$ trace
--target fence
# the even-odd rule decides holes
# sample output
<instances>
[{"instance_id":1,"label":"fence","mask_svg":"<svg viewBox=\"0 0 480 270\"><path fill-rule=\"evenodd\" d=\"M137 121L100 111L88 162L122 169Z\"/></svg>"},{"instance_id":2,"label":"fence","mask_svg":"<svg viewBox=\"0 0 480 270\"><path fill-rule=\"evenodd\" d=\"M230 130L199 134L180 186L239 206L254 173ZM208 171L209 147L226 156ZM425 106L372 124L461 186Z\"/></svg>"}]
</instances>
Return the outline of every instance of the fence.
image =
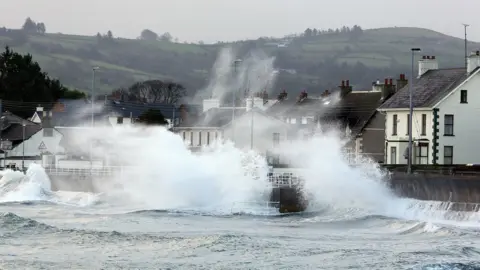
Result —
<instances>
[{"instance_id":1,"label":"fence","mask_svg":"<svg viewBox=\"0 0 480 270\"><path fill-rule=\"evenodd\" d=\"M141 171L141 168L137 167L121 166L104 166L106 167L88 169L72 168L44 168L46 173L51 176L101 176L122 175L126 173L133 173ZM277 172L273 171L273 172L268 173L268 181L275 187L280 187L284 186L291 187L303 184L303 182L300 176L295 173L289 172Z\"/></svg>"}]
</instances>

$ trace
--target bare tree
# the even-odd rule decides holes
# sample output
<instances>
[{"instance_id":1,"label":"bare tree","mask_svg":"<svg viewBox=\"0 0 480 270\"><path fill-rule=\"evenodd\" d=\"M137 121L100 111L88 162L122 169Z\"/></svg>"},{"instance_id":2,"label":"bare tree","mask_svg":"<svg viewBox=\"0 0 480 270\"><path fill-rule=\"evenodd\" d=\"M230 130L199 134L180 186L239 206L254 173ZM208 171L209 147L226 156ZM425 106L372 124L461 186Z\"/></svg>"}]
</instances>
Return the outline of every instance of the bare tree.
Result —
<instances>
[{"instance_id":1,"label":"bare tree","mask_svg":"<svg viewBox=\"0 0 480 270\"><path fill-rule=\"evenodd\" d=\"M186 90L184 86L180 84L171 81L151 80L142 82L138 82L134 84L127 89L125 94L124 89L118 89L111 93L116 96L120 94L125 97L128 97L128 100L131 101L147 103L156 103L175 104L186 94Z\"/></svg>"},{"instance_id":2,"label":"bare tree","mask_svg":"<svg viewBox=\"0 0 480 270\"><path fill-rule=\"evenodd\" d=\"M162 93L163 102L169 104L175 104L186 94L186 90L184 86L180 84L173 82L166 82L165 84L164 82L164 87Z\"/></svg>"}]
</instances>

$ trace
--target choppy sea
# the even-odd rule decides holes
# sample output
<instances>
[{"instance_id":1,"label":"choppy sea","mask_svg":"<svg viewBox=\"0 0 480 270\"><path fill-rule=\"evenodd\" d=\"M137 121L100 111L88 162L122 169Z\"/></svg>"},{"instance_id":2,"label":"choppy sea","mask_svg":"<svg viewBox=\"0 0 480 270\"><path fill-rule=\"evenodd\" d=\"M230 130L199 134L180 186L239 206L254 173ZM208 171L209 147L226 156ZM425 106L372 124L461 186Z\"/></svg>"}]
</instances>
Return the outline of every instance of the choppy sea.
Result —
<instances>
[{"instance_id":1,"label":"choppy sea","mask_svg":"<svg viewBox=\"0 0 480 270\"><path fill-rule=\"evenodd\" d=\"M312 207L306 213L281 215L274 210L258 204L245 204L216 211L211 208L181 208L157 209L114 203L102 194L95 194L75 192L51 192L48 180L38 180L42 174L24 176L12 172L4 175L0 181L0 269L350 269L480 269L480 216L476 213L454 213L438 207L439 203L397 199L393 199L388 211L366 211L364 205L357 205L360 201Z\"/></svg>"}]
</instances>

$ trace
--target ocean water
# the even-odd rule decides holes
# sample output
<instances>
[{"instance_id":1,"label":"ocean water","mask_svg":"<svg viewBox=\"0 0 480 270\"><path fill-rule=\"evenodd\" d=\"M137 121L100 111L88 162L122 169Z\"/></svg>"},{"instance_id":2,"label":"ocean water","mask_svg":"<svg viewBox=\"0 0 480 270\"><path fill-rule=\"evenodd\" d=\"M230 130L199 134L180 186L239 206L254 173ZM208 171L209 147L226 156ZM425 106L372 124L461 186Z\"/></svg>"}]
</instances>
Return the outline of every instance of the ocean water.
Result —
<instances>
[{"instance_id":1,"label":"ocean water","mask_svg":"<svg viewBox=\"0 0 480 270\"><path fill-rule=\"evenodd\" d=\"M370 202L356 198L349 203L327 204L321 199L315 200L306 213L282 215L258 201L218 204L219 199L210 194L217 203L201 207L186 204L152 208L129 200L118 199L121 194L50 191L50 181L40 166L32 165L25 176L18 172L4 171L0 187L0 269L480 269L480 216L476 213L455 213L441 208L438 202L423 202L392 197L385 201L377 202L381 207L369 208ZM176 193L184 203L186 194L178 189L168 190ZM190 198L197 206L204 198L199 195L202 199Z\"/></svg>"}]
</instances>

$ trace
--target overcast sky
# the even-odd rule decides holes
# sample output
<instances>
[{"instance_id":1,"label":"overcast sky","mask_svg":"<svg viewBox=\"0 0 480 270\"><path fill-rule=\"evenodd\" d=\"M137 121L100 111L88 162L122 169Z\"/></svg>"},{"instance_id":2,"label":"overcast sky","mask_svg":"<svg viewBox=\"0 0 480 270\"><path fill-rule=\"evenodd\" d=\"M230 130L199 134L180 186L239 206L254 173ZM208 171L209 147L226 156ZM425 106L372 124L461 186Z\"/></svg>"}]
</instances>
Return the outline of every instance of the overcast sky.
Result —
<instances>
[{"instance_id":1,"label":"overcast sky","mask_svg":"<svg viewBox=\"0 0 480 270\"><path fill-rule=\"evenodd\" d=\"M19 28L29 15L33 20L44 22L48 32L94 35L98 32L104 33L111 29L115 36L136 38L143 29L148 28L158 33L169 32L180 40L214 42L221 40L227 41L264 36L281 36L302 31L308 27L325 29L357 24L365 28L375 28L393 26L411 26L428 28L451 35L463 38L463 23L470 24L469 35L471 40L480 41L480 22L478 18L480 7L480 0L325 0L137 0L133 1L113 0L1 0L1 9L0 24L10 28Z\"/></svg>"}]
</instances>

